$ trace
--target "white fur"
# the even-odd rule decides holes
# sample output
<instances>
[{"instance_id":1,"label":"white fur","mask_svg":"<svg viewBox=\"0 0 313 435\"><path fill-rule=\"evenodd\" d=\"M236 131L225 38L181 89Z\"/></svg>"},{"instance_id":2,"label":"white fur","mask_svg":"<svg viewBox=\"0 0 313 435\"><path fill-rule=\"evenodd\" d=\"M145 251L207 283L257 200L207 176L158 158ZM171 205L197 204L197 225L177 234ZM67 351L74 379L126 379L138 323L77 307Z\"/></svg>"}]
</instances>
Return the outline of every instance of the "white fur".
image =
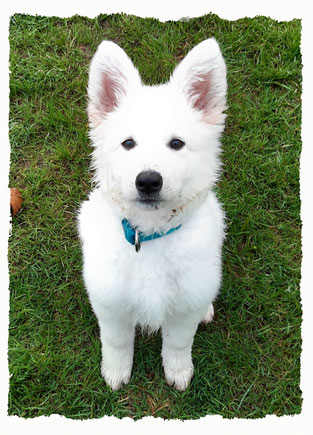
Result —
<instances>
[{"instance_id":1,"label":"white fur","mask_svg":"<svg viewBox=\"0 0 313 435\"><path fill-rule=\"evenodd\" d=\"M90 134L94 148L93 165L97 187L82 205L79 216L79 230L82 242L84 262L84 280L92 306L99 322L102 347L102 374L109 385L115 390L128 382L131 375L135 326L139 324L152 330L162 329L163 344L162 353L165 376L168 383L180 390L186 389L193 374L191 350L194 335L200 321L210 321L213 317L212 302L217 295L221 279L221 251L224 234L223 212L212 190L219 171L219 138L224 126L226 99L226 67L217 43L214 39L207 39L194 48L177 67L168 84L151 87L142 85L138 72L123 50L112 42L104 41L99 47L91 63L88 89L89 105ZM153 208L139 204L135 180L140 171L157 170L163 177L162 201ZM145 233L166 231L181 224L181 229L159 239L143 242L138 253L125 239L121 223L122 218L127 218L132 226ZM179 152L169 148L168 143L173 137L185 141L185 145ZM131 136L137 144L132 150L125 150L120 144Z\"/></svg>"}]
</instances>

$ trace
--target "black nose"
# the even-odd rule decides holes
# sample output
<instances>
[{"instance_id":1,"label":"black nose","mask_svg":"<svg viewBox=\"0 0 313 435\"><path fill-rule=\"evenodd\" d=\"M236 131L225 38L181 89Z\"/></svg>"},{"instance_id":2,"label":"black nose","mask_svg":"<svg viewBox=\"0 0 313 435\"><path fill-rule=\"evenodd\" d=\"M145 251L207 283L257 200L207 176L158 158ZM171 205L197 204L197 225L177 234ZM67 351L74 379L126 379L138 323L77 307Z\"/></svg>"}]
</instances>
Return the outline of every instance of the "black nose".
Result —
<instances>
[{"instance_id":1,"label":"black nose","mask_svg":"<svg viewBox=\"0 0 313 435\"><path fill-rule=\"evenodd\" d=\"M143 171L137 175L135 183L136 187L139 192L139 193L150 194L155 194L161 191L163 181L162 177L158 172L154 171Z\"/></svg>"}]
</instances>

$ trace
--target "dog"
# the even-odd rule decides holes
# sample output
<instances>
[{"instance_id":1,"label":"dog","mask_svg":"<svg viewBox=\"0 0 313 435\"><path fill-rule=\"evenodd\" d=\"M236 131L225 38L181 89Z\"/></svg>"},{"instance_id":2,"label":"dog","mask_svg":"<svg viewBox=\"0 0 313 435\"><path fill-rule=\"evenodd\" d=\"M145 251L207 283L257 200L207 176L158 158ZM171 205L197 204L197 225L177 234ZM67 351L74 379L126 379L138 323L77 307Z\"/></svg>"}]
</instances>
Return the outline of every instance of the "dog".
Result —
<instances>
[{"instance_id":1,"label":"dog","mask_svg":"<svg viewBox=\"0 0 313 435\"><path fill-rule=\"evenodd\" d=\"M135 328L138 324L150 331L162 330L162 360L166 382L182 392L188 387L194 371L191 352L194 336L200 321L209 322L213 317L213 302L219 291L222 274L221 252L225 233L225 219L223 210L212 190L220 173L220 137L224 129L227 85L225 61L214 37L197 44L177 66L166 84L147 86L143 84L138 71L123 49L112 41L103 41L99 46L90 64L88 88L88 115L93 152L92 159L95 187L79 210L78 223L83 255L83 276L88 295L99 324L102 353L101 374L113 391L130 382L133 360Z\"/></svg>"}]
</instances>

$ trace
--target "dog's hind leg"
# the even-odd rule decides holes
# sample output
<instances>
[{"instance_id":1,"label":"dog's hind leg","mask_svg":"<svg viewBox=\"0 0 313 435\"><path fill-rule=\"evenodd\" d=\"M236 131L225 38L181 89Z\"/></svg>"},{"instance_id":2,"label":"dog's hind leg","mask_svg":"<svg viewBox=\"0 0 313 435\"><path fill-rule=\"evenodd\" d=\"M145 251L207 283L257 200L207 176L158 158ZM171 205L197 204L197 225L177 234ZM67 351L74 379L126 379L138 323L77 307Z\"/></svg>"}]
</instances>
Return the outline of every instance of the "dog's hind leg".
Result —
<instances>
[{"instance_id":1,"label":"dog's hind leg","mask_svg":"<svg viewBox=\"0 0 313 435\"><path fill-rule=\"evenodd\" d=\"M211 303L205 315L202 320L203 321L201 322L206 324L213 321L214 315L214 308L212 303Z\"/></svg>"}]
</instances>

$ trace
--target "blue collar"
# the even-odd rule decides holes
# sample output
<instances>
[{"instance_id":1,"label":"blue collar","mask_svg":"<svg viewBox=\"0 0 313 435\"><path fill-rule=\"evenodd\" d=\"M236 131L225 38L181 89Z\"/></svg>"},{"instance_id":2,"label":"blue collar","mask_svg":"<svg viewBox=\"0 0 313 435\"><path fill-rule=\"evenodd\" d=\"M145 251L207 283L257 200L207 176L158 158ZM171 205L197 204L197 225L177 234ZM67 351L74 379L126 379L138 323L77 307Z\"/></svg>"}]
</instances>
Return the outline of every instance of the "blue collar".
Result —
<instances>
[{"instance_id":1,"label":"blue collar","mask_svg":"<svg viewBox=\"0 0 313 435\"><path fill-rule=\"evenodd\" d=\"M137 252L139 251L141 242L147 241L159 238L167 235L180 228L182 226L180 225L171 229L165 233L160 233L156 232L148 235L146 235L131 226L127 219L123 219L122 221L122 225L124 230L125 237L128 242L135 246Z\"/></svg>"}]
</instances>

